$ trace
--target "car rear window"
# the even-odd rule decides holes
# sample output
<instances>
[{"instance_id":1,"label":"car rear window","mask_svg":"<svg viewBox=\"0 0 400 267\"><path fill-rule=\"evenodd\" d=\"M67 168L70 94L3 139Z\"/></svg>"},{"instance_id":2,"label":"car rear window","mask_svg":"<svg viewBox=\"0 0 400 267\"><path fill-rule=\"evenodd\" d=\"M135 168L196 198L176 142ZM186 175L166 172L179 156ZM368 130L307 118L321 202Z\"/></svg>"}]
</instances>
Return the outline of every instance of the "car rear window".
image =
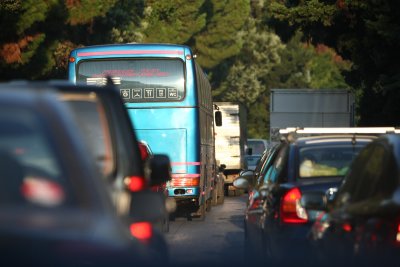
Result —
<instances>
[{"instance_id":1,"label":"car rear window","mask_svg":"<svg viewBox=\"0 0 400 267\"><path fill-rule=\"evenodd\" d=\"M4 107L0 107L0 206L27 204L35 204L32 206L57 207L66 204L73 203L69 184L64 177L60 162L57 157L53 146L39 117L34 113L27 109Z\"/></svg>"},{"instance_id":2,"label":"car rear window","mask_svg":"<svg viewBox=\"0 0 400 267\"><path fill-rule=\"evenodd\" d=\"M332 177L345 176L353 159L365 145L352 145L350 142L348 145L344 144L336 144L332 145L326 144L322 144L318 146L313 146L303 147L299 149L299 166L298 170L300 178Z\"/></svg>"}]
</instances>

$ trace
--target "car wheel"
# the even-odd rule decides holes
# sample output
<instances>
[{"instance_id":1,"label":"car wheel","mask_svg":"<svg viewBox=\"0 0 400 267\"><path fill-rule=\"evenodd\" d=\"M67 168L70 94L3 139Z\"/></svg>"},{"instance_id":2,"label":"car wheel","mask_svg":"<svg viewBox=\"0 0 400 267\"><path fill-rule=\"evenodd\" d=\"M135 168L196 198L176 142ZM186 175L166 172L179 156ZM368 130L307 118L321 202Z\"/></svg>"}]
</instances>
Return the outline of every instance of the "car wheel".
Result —
<instances>
[{"instance_id":1,"label":"car wheel","mask_svg":"<svg viewBox=\"0 0 400 267\"><path fill-rule=\"evenodd\" d=\"M205 220L206 212L206 203L205 203L201 205L200 204L198 211L195 213L191 214L188 217L189 220L203 221Z\"/></svg>"}]
</instances>

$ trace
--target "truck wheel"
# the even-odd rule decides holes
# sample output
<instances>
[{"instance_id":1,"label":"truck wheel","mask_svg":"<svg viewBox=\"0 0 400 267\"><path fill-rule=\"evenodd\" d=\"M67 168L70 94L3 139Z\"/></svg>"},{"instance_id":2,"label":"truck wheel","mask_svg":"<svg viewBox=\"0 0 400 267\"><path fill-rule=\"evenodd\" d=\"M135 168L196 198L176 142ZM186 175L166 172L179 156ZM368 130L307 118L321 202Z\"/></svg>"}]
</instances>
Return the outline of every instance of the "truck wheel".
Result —
<instances>
[{"instance_id":1,"label":"truck wheel","mask_svg":"<svg viewBox=\"0 0 400 267\"><path fill-rule=\"evenodd\" d=\"M190 216L192 220L200 221L204 221L205 220L206 212L206 203L205 203L201 205L200 206L197 212L192 214L190 215L192 216Z\"/></svg>"},{"instance_id":2,"label":"truck wheel","mask_svg":"<svg viewBox=\"0 0 400 267\"><path fill-rule=\"evenodd\" d=\"M206 202L206 211L209 212L211 211L212 207L212 199L208 199Z\"/></svg>"},{"instance_id":3,"label":"truck wheel","mask_svg":"<svg viewBox=\"0 0 400 267\"><path fill-rule=\"evenodd\" d=\"M164 233L168 233L169 231L169 225L170 219L168 214L164 220L162 227L162 232Z\"/></svg>"},{"instance_id":4,"label":"truck wheel","mask_svg":"<svg viewBox=\"0 0 400 267\"><path fill-rule=\"evenodd\" d=\"M218 205L218 193L217 188L214 188L212 192L212 197L211 201L213 206Z\"/></svg>"},{"instance_id":5,"label":"truck wheel","mask_svg":"<svg viewBox=\"0 0 400 267\"><path fill-rule=\"evenodd\" d=\"M223 204L224 202L224 196L225 198L224 194L221 194L221 195L217 197L217 204Z\"/></svg>"},{"instance_id":6,"label":"truck wheel","mask_svg":"<svg viewBox=\"0 0 400 267\"><path fill-rule=\"evenodd\" d=\"M226 183L224 186L224 194L225 196L229 196L229 187Z\"/></svg>"}]
</instances>

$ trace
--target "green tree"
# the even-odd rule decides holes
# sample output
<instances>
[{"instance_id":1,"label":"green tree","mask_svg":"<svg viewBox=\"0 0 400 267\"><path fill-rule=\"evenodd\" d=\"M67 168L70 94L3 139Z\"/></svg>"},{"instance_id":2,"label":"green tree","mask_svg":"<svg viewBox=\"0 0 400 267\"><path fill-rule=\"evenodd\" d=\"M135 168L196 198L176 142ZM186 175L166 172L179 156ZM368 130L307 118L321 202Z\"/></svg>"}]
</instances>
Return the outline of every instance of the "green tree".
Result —
<instances>
[{"instance_id":1,"label":"green tree","mask_svg":"<svg viewBox=\"0 0 400 267\"><path fill-rule=\"evenodd\" d=\"M250 13L250 2L247 0L209 0L209 5L205 7L208 13L207 18L206 28L194 37L194 42L193 46L198 58L197 58L200 65L207 69L211 69L222 63L225 60L238 54L242 47L243 41L240 35L241 30L244 26L246 21L249 17Z\"/></svg>"},{"instance_id":2,"label":"green tree","mask_svg":"<svg viewBox=\"0 0 400 267\"><path fill-rule=\"evenodd\" d=\"M114 6L117 0L78 0L80 1L72 0L66 0L65 3L68 13L67 22L72 25L86 24L90 24L93 22L94 18L98 17L105 16L108 11Z\"/></svg>"},{"instance_id":3,"label":"green tree","mask_svg":"<svg viewBox=\"0 0 400 267\"><path fill-rule=\"evenodd\" d=\"M182 44L186 44L194 34L202 30L206 23L206 13L204 13L202 7L204 3L204 0L167 0L163 1L153 0L148 0L145 2L144 17L141 26L143 29L143 41L146 42L173 43Z\"/></svg>"},{"instance_id":4,"label":"green tree","mask_svg":"<svg viewBox=\"0 0 400 267\"><path fill-rule=\"evenodd\" d=\"M267 90L267 85L265 82L265 78L274 66L280 63L279 51L283 48L283 46L278 36L268 31L258 29L252 19L250 19L247 28L243 31L244 43L243 47L229 71L225 81L222 84L219 90L225 100L239 102L244 104L248 107L256 101L260 94Z\"/></svg>"},{"instance_id":5,"label":"green tree","mask_svg":"<svg viewBox=\"0 0 400 267\"><path fill-rule=\"evenodd\" d=\"M328 47L324 45L317 45L314 55L311 59L308 65L309 69L309 74L310 78L309 87L315 89L349 89L349 85L347 84L345 80L342 72L350 70L351 63L342 59L333 49Z\"/></svg>"}]
</instances>

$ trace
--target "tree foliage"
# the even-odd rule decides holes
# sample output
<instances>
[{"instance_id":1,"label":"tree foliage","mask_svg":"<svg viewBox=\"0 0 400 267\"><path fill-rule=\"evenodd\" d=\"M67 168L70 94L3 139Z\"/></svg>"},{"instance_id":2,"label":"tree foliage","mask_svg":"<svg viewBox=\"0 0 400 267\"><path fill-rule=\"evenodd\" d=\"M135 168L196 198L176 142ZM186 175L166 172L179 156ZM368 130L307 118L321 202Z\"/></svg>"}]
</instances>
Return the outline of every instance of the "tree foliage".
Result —
<instances>
[{"instance_id":1,"label":"tree foliage","mask_svg":"<svg viewBox=\"0 0 400 267\"><path fill-rule=\"evenodd\" d=\"M204 68L211 69L221 63L222 61L238 54L242 47L243 42L240 33L246 21L250 14L250 3L246 0L210 0L210 6L207 11L207 25L205 29L194 37L195 41L194 46L199 62Z\"/></svg>"},{"instance_id":2,"label":"tree foliage","mask_svg":"<svg viewBox=\"0 0 400 267\"><path fill-rule=\"evenodd\" d=\"M234 63L230 69L225 81L221 86L222 96L225 100L239 102L244 104L248 107L256 101L260 94L266 91L268 87L265 82L265 78L274 66L280 63L280 57L279 52L283 47L283 46L278 36L273 33L257 28L253 20L250 19L247 27L243 32L244 44Z\"/></svg>"},{"instance_id":3,"label":"tree foliage","mask_svg":"<svg viewBox=\"0 0 400 267\"><path fill-rule=\"evenodd\" d=\"M149 0L146 3L144 19L142 23L144 36L143 41L148 42L171 43L184 44L188 42L192 36L202 30L206 23L206 13L202 11L205 0L167 0L163 1Z\"/></svg>"}]
</instances>

